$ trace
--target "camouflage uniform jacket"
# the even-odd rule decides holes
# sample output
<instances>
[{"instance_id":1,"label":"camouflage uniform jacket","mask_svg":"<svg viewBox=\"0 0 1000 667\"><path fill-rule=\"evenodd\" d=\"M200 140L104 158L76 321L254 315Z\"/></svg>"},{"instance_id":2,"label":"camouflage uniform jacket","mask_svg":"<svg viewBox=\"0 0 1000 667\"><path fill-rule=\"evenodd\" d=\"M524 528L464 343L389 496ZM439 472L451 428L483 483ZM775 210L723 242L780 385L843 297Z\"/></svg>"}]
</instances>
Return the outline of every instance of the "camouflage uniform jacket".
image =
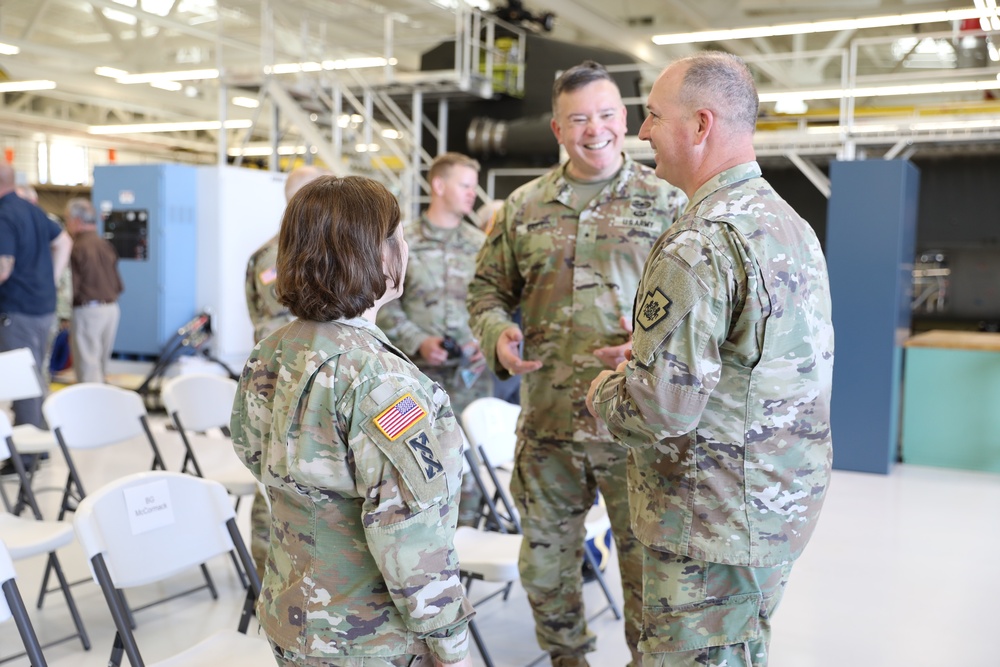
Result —
<instances>
[{"instance_id":1,"label":"camouflage uniform jacket","mask_svg":"<svg viewBox=\"0 0 1000 667\"><path fill-rule=\"evenodd\" d=\"M631 448L628 477L633 531L647 546L707 561L751 567L772 567L797 558L813 531L829 483L832 452L829 412L833 361L833 335L827 266L814 231L768 185L754 161L723 171L700 188L682 217L657 243L648 260L637 295L632 359L622 373L611 374L595 391L595 408L617 438Z\"/></svg>"},{"instance_id":2,"label":"camouflage uniform jacket","mask_svg":"<svg viewBox=\"0 0 1000 667\"><path fill-rule=\"evenodd\" d=\"M469 318L465 303L468 285L475 271L475 258L485 239L484 233L471 224L463 222L457 228L447 229L434 226L424 215L419 220L406 226L403 232L409 246L409 261L406 273L403 296L388 303L380 309L377 322L390 340L413 358L418 367L424 367L424 360L418 356L420 344L428 337L450 335L462 346L474 340L468 322ZM457 366L459 359L449 360L446 365Z\"/></svg>"},{"instance_id":3,"label":"camouflage uniform jacket","mask_svg":"<svg viewBox=\"0 0 1000 667\"><path fill-rule=\"evenodd\" d=\"M622 316L630 317L642 265L657 238L679 215L687 199L680 191L657 178L652 170L627 158L618 174L582 211L562 166L515 190L498 213L490 236L478 255L476 274L469 288L468 303L473 328L490 366L502 380L510 376L496 360L496 343L502 331L512 325L511 313L521 306L525 360L542 360L543 367L522 377L520 435L538 440L573 441L611 441L607 428L589 415L584 401L591 381L605 367L592 352L597 348L625 343L629 338L619 322Z\"/></svg>"},{"instance_id":4,"label":"camouflage uniform jacket","mask_svg":"<svg viewBox=\"0 0 1000 667\"><path fill-rule=\"evenodd\" d=\"M265 486L271 502L271 546L257 615L269 638L283 648L316 657L383 657L432 653L444 662L456 662L468 652L467 623L472 612L459 577L457 557L453 546L462 464L461 437L445 391L425 378L374 326L361 318L323 323L296 320L257 345L243 370L231 424L235 452Z\"/></svg>"},{"instance_id":5,"label":"camouflage uniform jacket","mask_svg":"<svg viewBox=\"0 0 1000 667\"><path fill-rule=\"evenodd\" d=\"M278 239L277 234L255 251L251 256L247 265L245 283L245 290L248 312L254 328L254 341L258 342L280 327L294 319L286 307L279 302L275 293L276 268L278 249Z\"/></svg>"}]
</instances>

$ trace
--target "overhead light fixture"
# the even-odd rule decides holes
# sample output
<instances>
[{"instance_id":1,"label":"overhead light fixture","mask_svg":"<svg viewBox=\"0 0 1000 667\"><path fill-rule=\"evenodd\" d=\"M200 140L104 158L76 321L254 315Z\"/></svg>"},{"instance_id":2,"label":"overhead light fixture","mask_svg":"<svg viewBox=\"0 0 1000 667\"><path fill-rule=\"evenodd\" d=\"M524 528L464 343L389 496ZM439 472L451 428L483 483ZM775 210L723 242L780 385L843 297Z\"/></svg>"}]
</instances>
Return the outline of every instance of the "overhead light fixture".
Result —
<instances>
[{"instance_id":1,"label":"overhead light fixture","mask_svg":"<svg viewBox=\"0 0 1000 667\"><path fill-rule=\"evenodd\" d=\"M20 52L20 48L16 46L4 43L0 43L0 55L16 55Z\"/></svg>"},{"instance_id":2,"label":"overhead light fixture","mask_svg":"<svg viewBox=\"0 0 1000 667\"><path fill-rule=\"evenodd\" d=\"M772 102L833 99L839 99L845 97L871 97L968 92L1000 89L1000 80L994 78L985 80L887 86L860 87L851 89L825 89L768 93L764 92L759 94L759 100L763 103Z\"/></svg>"},{"instance_id":3,"label":"overhead light fixture","mask_svg":"<svg viewBox=\"0 0 1000 667\"><path fill-rule=\"evenodd\" d=\"M241 96L236 96L231 100L234 105L246 108L256 108L260 105L258 99Z\"/></svg>"},{"instance_id":4,"label":"overhead light fixture","mask_svg":"<svg viewBox=\"0 0 1000 667\"><path fill-rule=\"evenodd\" d=\"M263 146L250 146L243 148L230 148L227 154L233 157L237 157L241 155L245 157L266 157L273 154L271 147ZM303 145L297 146L279 146L277 151L279 155L289 155L306 154L307 148Z\"/></svg>"},{"instance_id":5,"label":"overhead light fixture","mask_svg":"<svg viewBox=\"0 0 1000 667\"><path fill-rule=\"evenodd\" d=\"M145 73L139 74L128 74L116 78L117 83L128 84L151 83L155 81L184 81L214 79L219 78L220 74L218 69L202 69L198 70L189 70Z\"/></svg>"},{"instance_id":6,"label":"overhead light fixture","mask_svg":"<svg viewBox=\"0 0 1000 667\"><path fill-rule=\"evenodd\" d=\"M653 43L659 45L684 44L719 41L816 33L923 24L928 23L947 22L982 18L982 12L974 8L929 12L878 16L863 18L834 20L752 27L656 35L652 37Z\"/></svg>"},{"instance_id":7,"label":"overhead light fixture","mask_svg":"<svg viewBox=\"0 0 1000 667\"><path fill-rule=\"evenodd\" d=\"M56 82L49 80L26 80L24 81L13 81L0 83L0 93L7 92L18 92L56 89Z\"/></svg>"},{"instance_id":8,"label":"overhead light fixture","mask_svg":"<svg viewBox=\"0 0 1000 667\"><path fill-rule=\"evenodd\" d=\"M98 135L109 135L184 131L203 130L219 130L222 126L221 122L217 121L200 121L178 122L150 123L92 126L88 127L88 133ZM246 129L252 126L252 120L227 120L224 125L225 129Z\"/></svg>"},{"instance_id":9,"label":"overhead light fixture","mask_svg":"<svg viewBox=\"0 0 1000 667\"><path fill-rule=\"evenodd\" d=\"M116 79L130 74L127 71L111 67L103 66L99 66L94 69L95 74L102 76Z\"/></svg>"},{"instance_id":10,"label":"overhead light fixture","mask_svg":"<svg viewBox=\"0 0 1000 667\"><path fill-rule=\"evenodd\" d=\"M383 67L388 64L395 65L398 61L394 58L387 59L380 57L359 57L346 59L330 60L325 60L320 63L315 61L291 63L279 63L266 68L265 72L276 74L291 74L303 72L314 72L326 70L362 69L366 68Z\"/></svg>"},{"instance_id":11,"label":"overhead light fixture","mask_svg":"<svg viewBox=\"0 0 1000 667\"><path fill-rule=\"evenodd\" d=\"M175 92L180 90L184 87L181 83L169 80L164 80L160 81L156 81L150 82L149 86L156 88Z\"/></svg>"}]
</instances>

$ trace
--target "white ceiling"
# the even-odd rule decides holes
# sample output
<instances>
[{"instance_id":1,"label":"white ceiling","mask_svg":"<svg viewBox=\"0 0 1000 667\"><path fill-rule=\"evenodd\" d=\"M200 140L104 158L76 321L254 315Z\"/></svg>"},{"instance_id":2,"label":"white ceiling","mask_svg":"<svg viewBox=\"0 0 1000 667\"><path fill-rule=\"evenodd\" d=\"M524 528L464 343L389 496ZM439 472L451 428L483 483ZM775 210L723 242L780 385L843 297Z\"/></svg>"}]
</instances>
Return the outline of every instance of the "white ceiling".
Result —
<instances>
[{"instance_id":1,"label":"white ceiling","mask_svg":"<svg viewBox=\"0 0 1000 667\"><path fill-rule=\"evenodd\" d=\"M263 68L270 64L388 55L398 60L397 71L417 70L420 54L455 34L453 11L441 6L457 0L35 0L1 0L0 5L0 41L21 48L18 55L0 57L0 65L9 80L46 79L56 82L55 90L0 94L0 131L8 134L53 133L87 137L92 145L133 146L145 149L190 150L212 154L213 134L201 132L149 134L126 137L88 137L87 126L121 123L218 119L223 111L228 118L252 118L255 112L232 106L228 101L235 94L254 96L263 80ZM627 51L639 59L658 66L696 47L689 46L657 47L649 40L653 34L972 7L972 0L622 0L524 0L525 9L538 15L551 11L557 16L552 38ZM949 24L940 24L725 42L722 47L749 58L767 58L759 66L773 85L813 87L839 78L839 64L786 56L819 49L845 47L854 39L891 34L902 36L953 29ZM145 84L124 85L93 73L96 67L112 67L132 73L217 68L224 73L220 80L186 82L179 92L160 90ZM884 48L869 46L860 50L873 60L886 59ZM270 119L266 113L257 118L258 140L264 139ZM893 61L880 64L892 75ZM294 88L294 74L283 80Z\"/></svg>"}]
</instances>

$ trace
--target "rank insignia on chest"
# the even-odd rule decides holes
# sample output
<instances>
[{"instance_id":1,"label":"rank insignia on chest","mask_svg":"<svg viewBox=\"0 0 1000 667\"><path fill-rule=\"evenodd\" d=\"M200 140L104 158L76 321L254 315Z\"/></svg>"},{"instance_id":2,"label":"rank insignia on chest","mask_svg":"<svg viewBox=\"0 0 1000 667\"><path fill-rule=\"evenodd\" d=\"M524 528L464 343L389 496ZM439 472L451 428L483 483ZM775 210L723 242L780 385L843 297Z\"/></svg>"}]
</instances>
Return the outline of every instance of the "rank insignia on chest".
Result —
<instances>
[{"instance_id":1,"label":"rank insignia on chest","mask_svg":"<svg viewBox=\"0 0 1000 667\"><path fill-rule=\"evenodd\" d=\"M443 466L437 458L429 443L429 439L427 435L424 431L420 431L417 435L410 438L406 442L417 461L427 481L435 479L439 474L443 472Z\"/></svg>"},{"instance_id":2,"label":"rank insignia on chest","mask_svg":"<svg viewBox=\"0 0 1000 667\"><path fill-rule=\"evenodd\" d=\"M648 330L668 316L671 301L658 287L651 292L647 292L643 301L636 314L636 319L638 323L644 330Z\"/></svg>"},{"instance_id":3,"label":"rank insignia on chest","mask_svg":"<svg viewBox=\"0 0 1000 667\"><path fill-rule=\"evenodd\" d=\"M426 413L410 394L406 394L377 416L374 420L376 426L390 441L394 441L411 426L427 415Z\"/></svg>"}]
</instances>

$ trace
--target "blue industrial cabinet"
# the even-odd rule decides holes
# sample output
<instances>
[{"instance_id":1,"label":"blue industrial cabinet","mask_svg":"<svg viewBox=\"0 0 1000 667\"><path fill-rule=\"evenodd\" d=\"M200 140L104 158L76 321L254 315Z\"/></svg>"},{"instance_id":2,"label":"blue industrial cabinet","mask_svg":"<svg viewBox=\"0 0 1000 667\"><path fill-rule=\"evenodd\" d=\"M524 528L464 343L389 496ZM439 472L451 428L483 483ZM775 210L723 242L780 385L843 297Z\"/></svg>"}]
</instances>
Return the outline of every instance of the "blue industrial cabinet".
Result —
<instances>
[{"instance_id":1,"label":"blue industrial cabinet","mask_svg":"<svg viewBox=\"0 0 1000 667\"><path fill-rule=\"evenodd\" d=\"M164 164L159 165L103 166L95 167L92 199L100 218L101 232L116 248L120 258L119 269L126 289L120 298L121 318L114 347L115 354L157 356L170 337L196 314L196 249L197 171L193 166Z\"/></svg>"},{"instance_id":2,"label":"blue industrial cabinet","mask_svg":"<svg viewBox=\"0 0 1000 667\"><path fill-rule=\"evenodd\" d=\"M912 163L904 160L871 160L852 162L832 162L830 172L832 193L829 201L826 251L830 278L836 346L831 409L835 468L855 471L888 473L896 459L899 429L903 342L909 337L912 283L920 173Z\"/></svg>"}]
</instances>

